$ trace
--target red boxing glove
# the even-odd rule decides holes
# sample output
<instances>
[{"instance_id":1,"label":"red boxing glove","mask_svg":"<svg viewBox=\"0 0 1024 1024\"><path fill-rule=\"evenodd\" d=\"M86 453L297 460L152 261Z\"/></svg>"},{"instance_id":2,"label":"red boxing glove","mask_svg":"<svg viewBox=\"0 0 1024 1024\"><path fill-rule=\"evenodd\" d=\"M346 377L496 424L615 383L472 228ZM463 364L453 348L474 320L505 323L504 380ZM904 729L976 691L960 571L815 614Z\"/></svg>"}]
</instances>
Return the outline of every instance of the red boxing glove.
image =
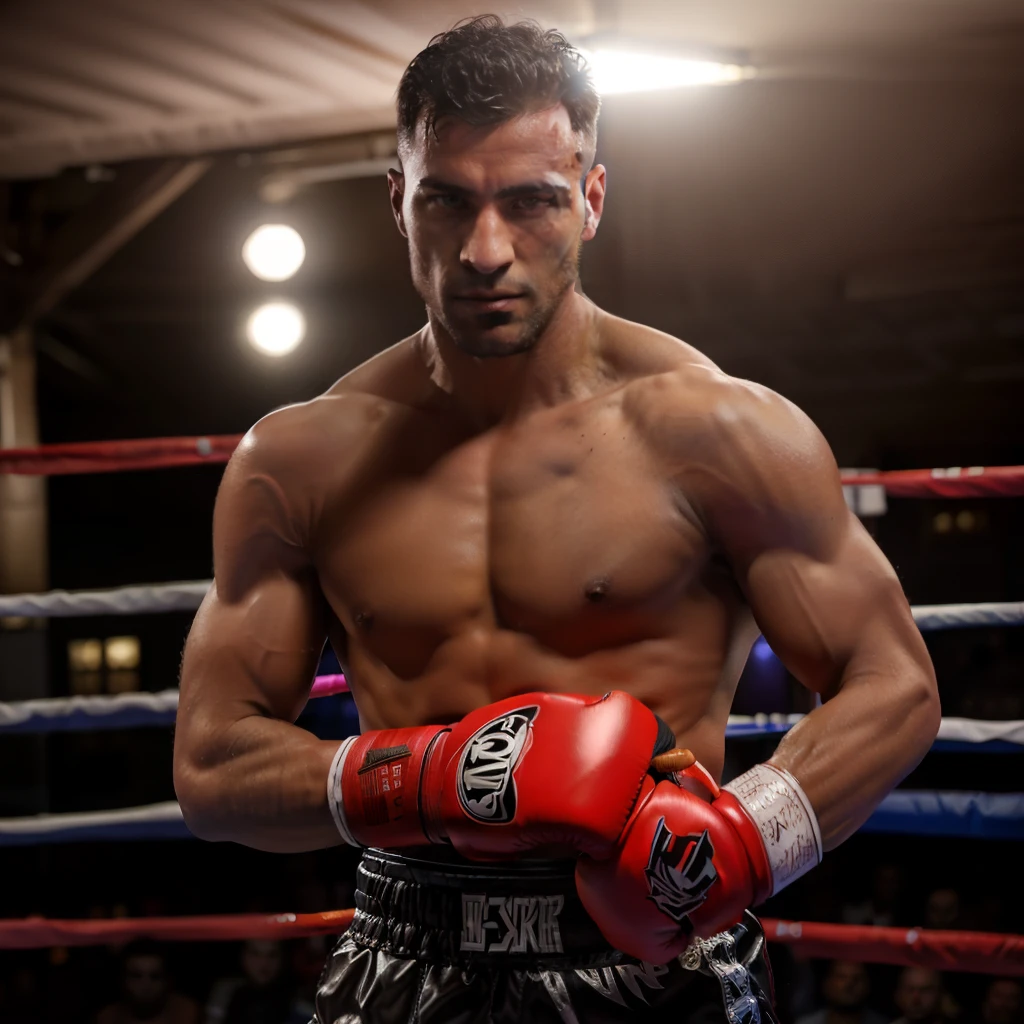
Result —
<instances>
[{"instance_id":1,"label":"red boxing glove","mask_svg":"<svg viewBox=\"0 0 1024 1024\"><path fill-rule=\"evenodd\" d=\"M816 821L803 792L790 774L767 764L758 766L721 791L702 766L696 764L667 781L648 779L614 856L604 860L580 857L576 871L577 890L586 909L611 945L630 955L655 964L664 964L684 950L693 934L708 936L737 922L746 908L765 899L820 861L821 844Z\"/></svg>"},{"instance_id":2,"label":"red boxing glove","mask_svg":"<svg viewBox=\"0 0 1024 1024\"><path fill-rule=\"evenodd\" d=\"M650 710L626 693L614 692L602 698L539 693L510 698L472 712L453 727L430 726L370 732L343 742L332 766L328 788L330 806L341 835L353 845L370 845L388 848L448 842L463 856L480 860L506 860L523 853L563 856L585 853L599 857L611 855L641 791L652 755L672 737Z\"/></svg>"}]
</instances>

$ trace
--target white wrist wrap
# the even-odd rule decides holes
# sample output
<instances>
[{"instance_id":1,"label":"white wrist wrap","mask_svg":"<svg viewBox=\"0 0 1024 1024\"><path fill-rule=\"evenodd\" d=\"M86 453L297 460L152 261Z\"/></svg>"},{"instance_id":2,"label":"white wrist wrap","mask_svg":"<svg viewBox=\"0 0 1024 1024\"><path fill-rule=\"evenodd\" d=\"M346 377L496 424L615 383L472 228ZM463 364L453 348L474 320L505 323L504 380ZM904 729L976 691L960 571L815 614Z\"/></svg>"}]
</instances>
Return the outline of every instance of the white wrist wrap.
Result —
<instances>
[{"instance_id":1,"label":"white wrist wrap","mask_svg":"<svg viewBox=\"0 0 1024 1024\"><path fill-rule=\"evenodd\" d=\"M757 827L765 845L772 875L772 896L821 862L822 842L819 826L813 808L796 779L788 771L764 762L734 779L724 787L740 802Z\"/></svg>"},{"instance_id":2,"label":"white wrist wrap","mask_svg":"<svg viewBox=\"0 0 1024 1024\"><path fill-rule=\"evenodd\" d=\"M349 830L342 803L341 784L341 778L348 752L357 737L350 737L343 741L339 747L333 759L329 773L327 784L328 802L333 819L338 830L345 842L352 846L361 847Z\"/></svg>"}]
</instances>

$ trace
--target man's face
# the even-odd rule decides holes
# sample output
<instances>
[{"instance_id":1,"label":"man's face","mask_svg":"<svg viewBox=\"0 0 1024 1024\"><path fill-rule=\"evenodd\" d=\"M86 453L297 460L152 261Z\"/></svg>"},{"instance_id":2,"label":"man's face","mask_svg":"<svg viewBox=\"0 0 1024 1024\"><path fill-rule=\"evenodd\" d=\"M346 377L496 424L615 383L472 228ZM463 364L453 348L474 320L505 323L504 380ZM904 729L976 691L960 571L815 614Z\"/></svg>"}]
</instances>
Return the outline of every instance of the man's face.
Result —
<instances>
[{"instance_id":1,"label":"man's face","mask_svg":"<svg viewBox=\"0 0 1024 1024\"><path fill-rule=\"evenodd\" d=\"M838 1009L852 1009L862 1005L868 997L869 983L865 968L858 962L835 961L830 967L823 986L823 994L829 1006Z\"/></svg>"},{"instance_id":2,"label":"man's face","mask_svg":"<svg viewBox=\"0 0 1024 1024\"><path fill-rule=\"evenodd\" d=\"M124 973L124 986L126 999L135 1016L141 1019L147 1019L156 1015L163 1008L168 992L168 984L165 967L161 956L132 956L125 964Z\"/></svg>"},{"instance_id":3,"label":"man's face","mask_svg":"<svg viewBox=\"0 0 1024 1024\"><path fill-rule=\"evenodd\" d=\"M895 865L880 865L875 871L873 890L873 899L877 909L888 908L895 904L899 896L901 888L901 876L900 871Z\"/></svg>"},{"instance_id":4,"label":"man's face","mask_svg":"<svg viewBox=\"0 0 1024 1024\"><path fill-rule=\"evenodd\" d=\"M927 901L925 916L925 925L930 928L939 929L950 928L955 924L959 915L959 898L957 892L951 889L937 889L930 894Z\"/></svg>"},{"instance_id":5,"label":"man's face","mask_svg":"<svg viewBox=\"0 0 1024 1024\"><path fill-rule=\"evenodd\" d=\"M268 940L249 940L244 947L242 957L243 970L254 986L262 988L276 980L281 970L282 962L282 951L280 943Z\"/></svg>"},{"instance_id":6,"label":"man's face","mask_svg":"<svg viewBox=\"0 0 1024 1024\"><path fill-rule=\"evenodd\" d=\"M936 972L921 968L907 968L902 974L895 995L895 1001L906 1019L910 1021L928 1021L938 1016L942 992L940 978Z\"/></svg>"},{"instance_id":7,"label":"man's face","mask_svg":"<svg viewBox=\"0 0 1024 1024\"><path fill-rule=\"evenodd\" d=\"M1022 989L1020 983L1011 979L1000 979L991 983L982 1005L982 1019L988 1024L1015 1024L1021 1019L1022 1001Z\"/></svg>"},{"instance_id":8,"label":"man's face","mask_svg":"<svg viewBox=\"0 0 1024 1024\"><path fill-rule=\"evenodd\" d=\"M400 230L408 239L413 283L433 317L462 351L479 358L512 355L532 348L577 278L579 246L595 234L603 203L605 173L603 167L585 168L580 139L573 133L567 110L560 105L492 126L476 128L455 119L442 121L435 139L421 126L403 158L402 172L390 175L392 204Z\"/></svg>"}]
</instances>

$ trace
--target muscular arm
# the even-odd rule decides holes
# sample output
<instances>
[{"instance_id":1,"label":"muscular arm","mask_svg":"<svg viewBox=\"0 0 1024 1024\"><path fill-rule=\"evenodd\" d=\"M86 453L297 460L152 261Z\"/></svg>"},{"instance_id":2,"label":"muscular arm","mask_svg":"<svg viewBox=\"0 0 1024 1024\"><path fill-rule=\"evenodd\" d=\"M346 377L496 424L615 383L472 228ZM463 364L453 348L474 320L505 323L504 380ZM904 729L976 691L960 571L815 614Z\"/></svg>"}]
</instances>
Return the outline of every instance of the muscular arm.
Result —
<instances>
[{"instance_id":1,"label":"muscular arm","mask_svg":"<svg viewBox=\"0 0 1024 1024\"><path fill-rule=\"evenodd\" d=\"M325 638L321 596L315 575L303 549L303 537L267 464L273 465L275 440L266 438L268 423L248 435L229 465L218 495L214 519L214 584L197 614L185 648L174 752L174 784L187 824L194 833L209 840L230 840L269 851L296 852L338 844L339 837L326 804L326 778L337 743L321 741L293 724L307 699Z\"/></svg>"},{"instance_id":2,"label":"muscular arm","mask_svg":"<svg viewBox=\"0 0 1024 1024\"><path fill-rule=\"evenodd\" d=\"M817 812L825 849L833 848L857 830L884 796L921 760L935 738L941 714L932 664L893 569L844 502L837 470L826 441L803 414L775 394L733 381L711 410L715 436L706 465L687 471L684 485L712 538L726 554L767 641L793 674L825 701L784 738L771 760L798 779Z\"/></svg>"}]
</instances>

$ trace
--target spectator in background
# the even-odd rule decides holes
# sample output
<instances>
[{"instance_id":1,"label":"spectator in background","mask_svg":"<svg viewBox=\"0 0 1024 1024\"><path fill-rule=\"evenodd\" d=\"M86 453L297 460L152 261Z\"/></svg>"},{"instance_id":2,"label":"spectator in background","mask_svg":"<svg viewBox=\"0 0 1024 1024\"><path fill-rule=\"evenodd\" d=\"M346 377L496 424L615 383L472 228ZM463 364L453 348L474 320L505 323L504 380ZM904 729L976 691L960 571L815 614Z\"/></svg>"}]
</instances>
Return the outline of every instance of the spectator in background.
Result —
<instances>
[{"instance_id":1,"label":"spectator in background","mask_svg":"<svg viewBox=\"0 0 1024 1024\"><path fill-rule=\"evenodd\" d=\"M1022 986L1019 980L1008 978L997 978L989 984L982 1002L978 1019L983 1024L1020 1024L1024 1020L1022 992Z\"/></svg>"},{"instance_id":2,"label":"spectator in background","mask_svg":"<svg viewBox=\"0 0 1024 1024\"><path fill-rule=\"evenodd\" d=\"M33 970L33 965L24 962L17 964L8 976L0 985L0 1020L5 1024L36 1024L40 1016L40 1008L43 1004L38 971ZM9 960L4 966L11 969ZM12 953L5 953L5 957L10 957Z\"/></svg>"},{"instance_id":3,"label":"spectator in background","mask_svg":"<svg viewBox=\"0 0 1024 1024\"><path fill-rule=\"evenodd\" d=\"M295 994L294 1009L301 1011L303 1024L312 1019L315 1011L315 998L317 986L330 950L336 939L329 943L326 935L316 935L304 938L294 945L292 956L292 968L295 981Z\"/></svg>"},{"instance_id":4,"label":"spectator in background","mask_svg":"<svg viewBox=\"0 0 1024 1024\"><path fill-rule=\"evenodd\" d=\"M902 1015L894 1024L941 1024L945 1019L943 1012L943 998L944 994L941 976L935 971L926 968L908 967L901 972L894 996L894 1000Z\"/></svg>"},{"instance_id":5,"label":"spectator in background","mask_svg":"<svg viewBox=\"0 0 1024 1024\"><path fill-rule=\"evenodd\" d=\"M957 891L951 888L940 888L931 892L927 898L924 917L923 926L930 929L954 930L962 927L960 896Z\"/></svg>"},{"instance_id":6,"label":"spectator in background","mask_svg":"<svg viewBox=\"0 0 1024 1024\"><path fill-rule=\"evenodd\" d=\"M847 924L891 927L897 923L899 897L902 890L902 871L896 864L879 864L874 869L871 894L868 900L861 903L844 905L841 912L842 921Z\"/></svg>"},{"instance_id":7,"label":"spectator in background","mask_svg":"<svg viewBox=\"0 0 1024 1024\"><path fill-rule=\"evenodd\" d=\"M97 1024L200 1024L199 1006L192 1000L173 991L166 956L161 946L152 940L137 939L125 946L121 954L121 974L122 994L120 1000L105 1007L97 1016Z\"/></svg>"},{"instance_id":8,"label":"spectator in background","mask_svg":"<svg viewBox=\"0 0 1024 1024\"><path fill-rule=\"evenodd\" d=\"M870 994L870 980L865 966L858 962L833 960L829 964L822 986L821 993L826 1007L816 1012L797 1019L796 1024L886 1024L886 1018L867 1007L867 1000Z\"/></svg>"},{"instance_id":9,"label":"spectator in background","mask_svg":"<svg viewBox=\"0 0 1024 1024\"><path fill-rule=\"evenodd\" d=\"M306 1024L310 1017L298 1007L284 970L284 952L281 942L269 940L250 940L243 946L241 961L244 976L230 994L222 1019L224 1024Z\"/></svg>"}]
</instances>

